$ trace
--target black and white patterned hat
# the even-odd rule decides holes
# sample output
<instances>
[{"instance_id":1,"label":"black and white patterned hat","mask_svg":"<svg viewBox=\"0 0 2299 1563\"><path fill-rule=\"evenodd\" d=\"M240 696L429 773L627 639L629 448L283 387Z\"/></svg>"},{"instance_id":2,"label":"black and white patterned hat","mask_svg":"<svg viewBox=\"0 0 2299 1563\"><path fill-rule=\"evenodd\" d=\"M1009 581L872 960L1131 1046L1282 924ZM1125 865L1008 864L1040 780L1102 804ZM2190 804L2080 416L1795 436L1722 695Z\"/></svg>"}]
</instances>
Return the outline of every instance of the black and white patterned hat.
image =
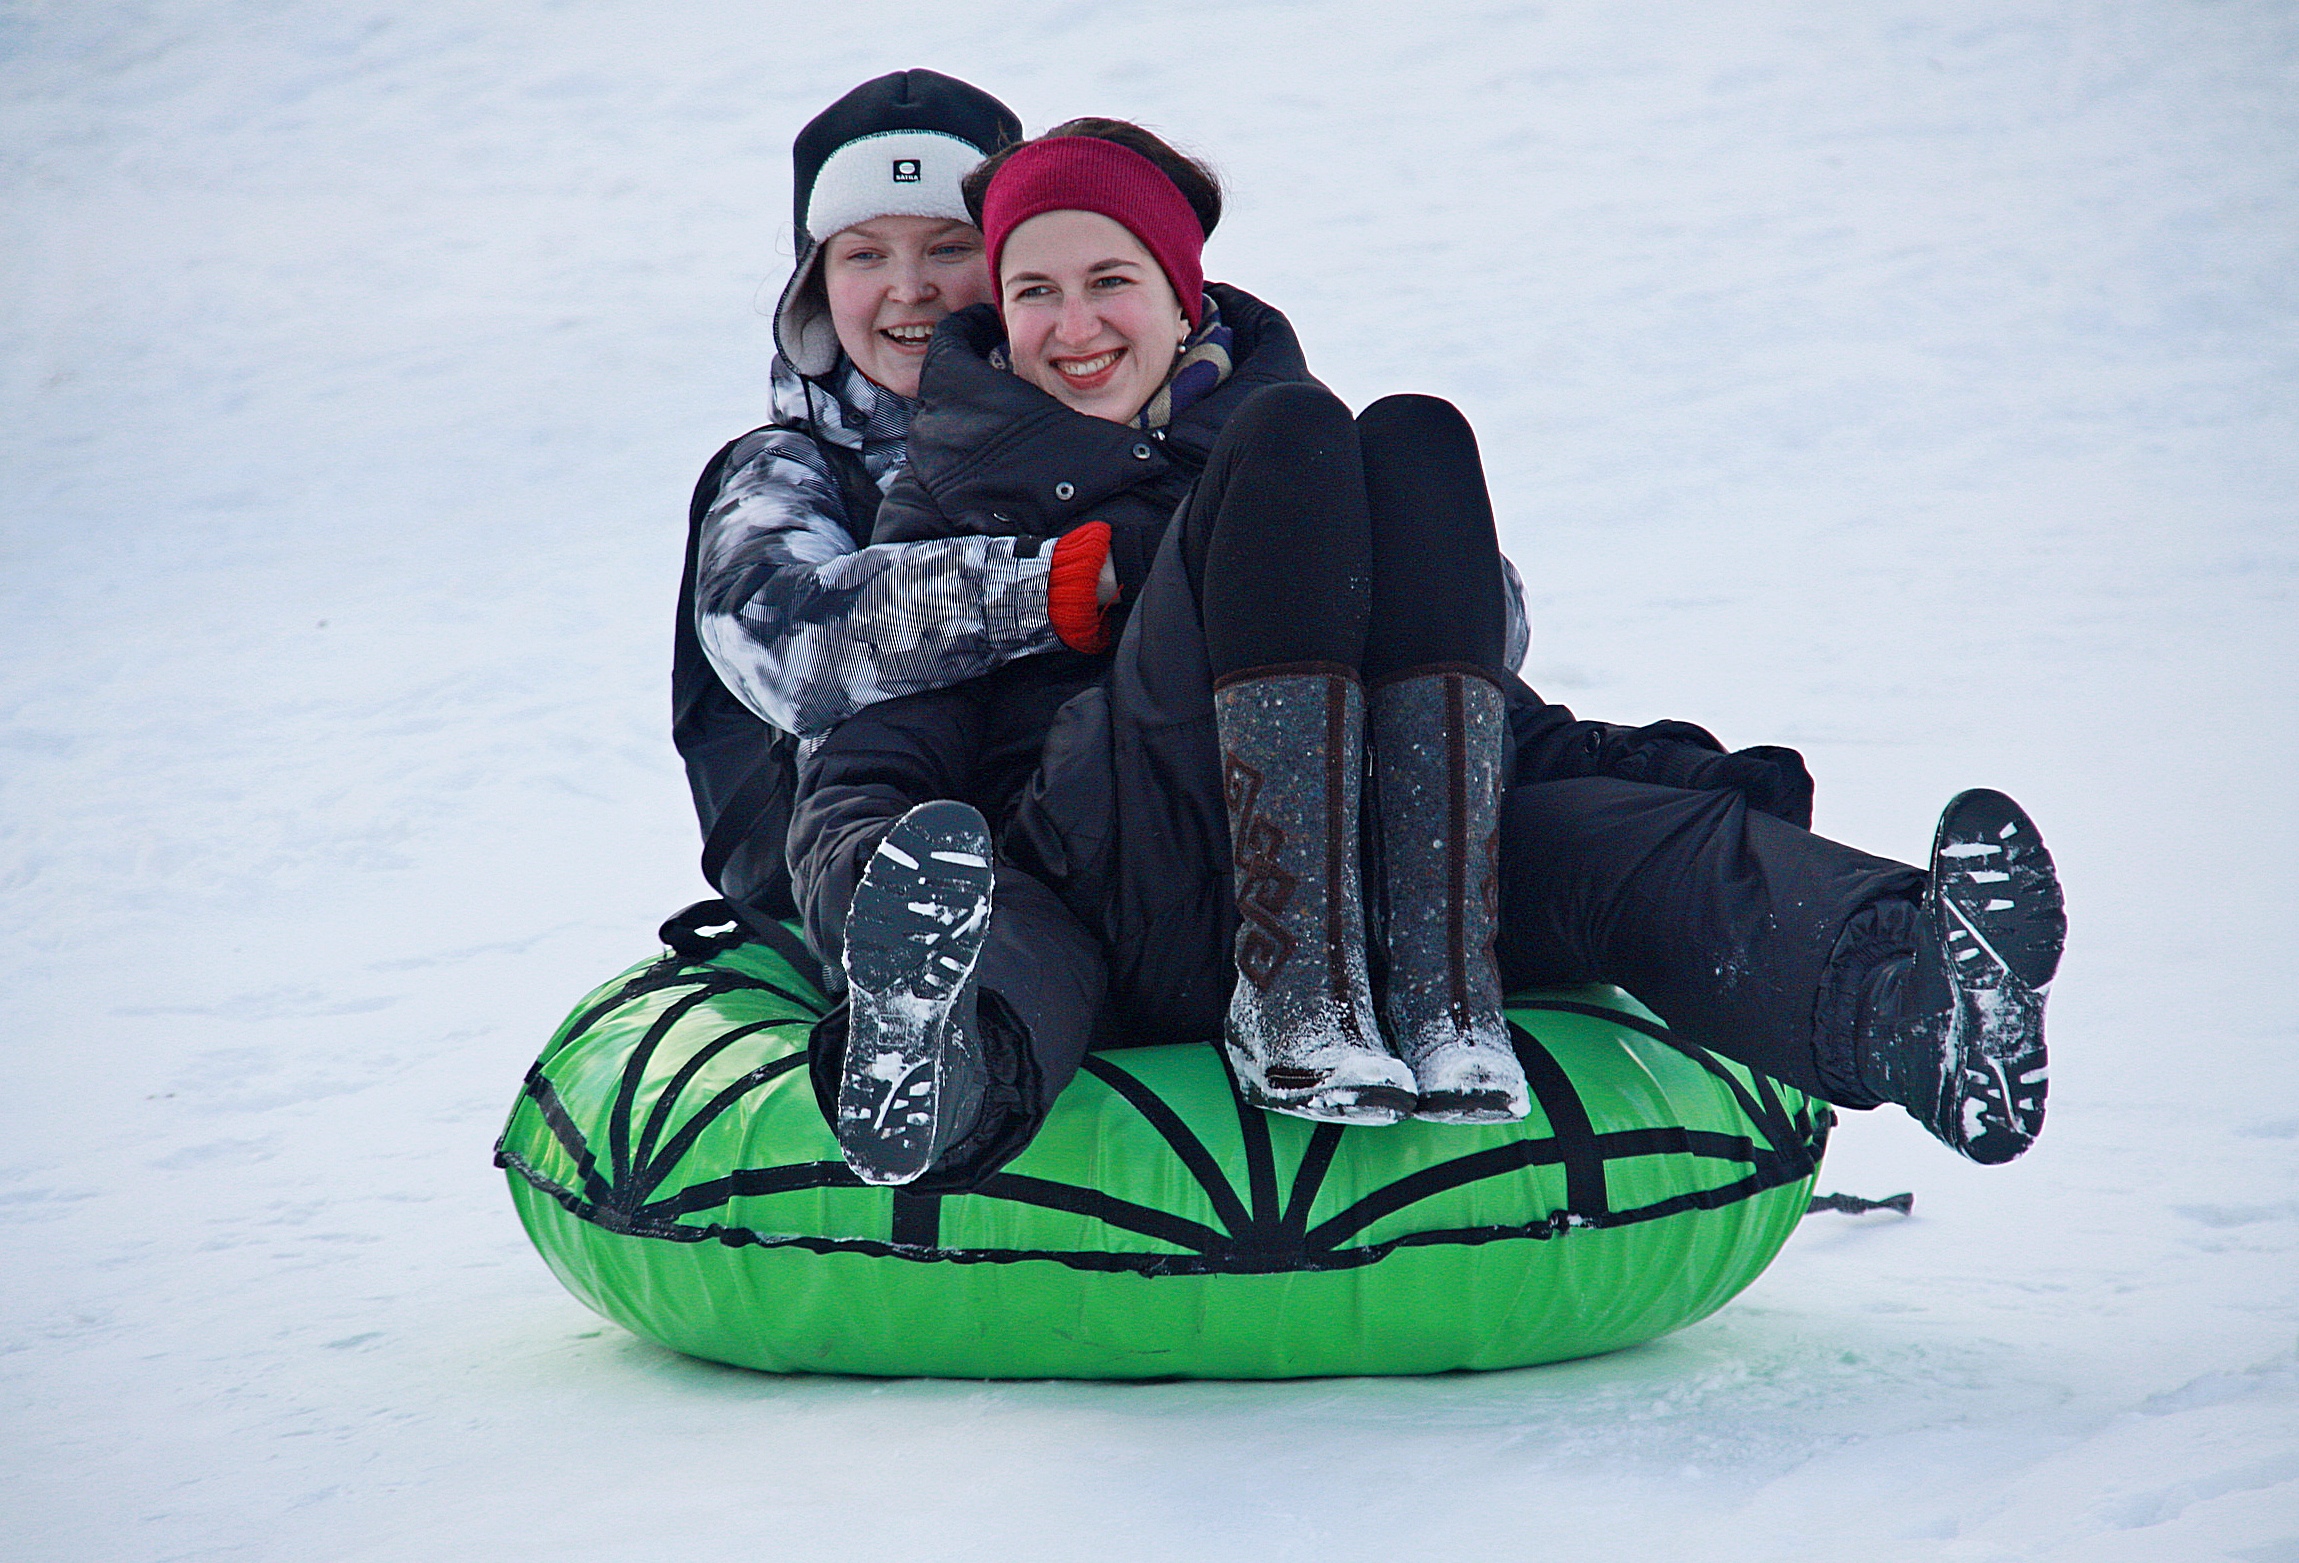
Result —
<instances>
[{"instance_id":1,"label":"black and white patterned hat","mask_svg":"<svg viewBox=\"0 0 2299 1563\"><path fill-rule=\"evenodd\" d=\"M783 357L803 375L826 375L836 366L839 346L822 289L809 285L819 273L824 242L847 227L881 216L919 216L971 221L959 189L963 176L993 150L1022 138L1020 122L1008 107L979 89L928 69L893 72L858 86L810 122L794 141L794 224L800 252L774 316L776 344Z\"/></svg>"}]
</instances>

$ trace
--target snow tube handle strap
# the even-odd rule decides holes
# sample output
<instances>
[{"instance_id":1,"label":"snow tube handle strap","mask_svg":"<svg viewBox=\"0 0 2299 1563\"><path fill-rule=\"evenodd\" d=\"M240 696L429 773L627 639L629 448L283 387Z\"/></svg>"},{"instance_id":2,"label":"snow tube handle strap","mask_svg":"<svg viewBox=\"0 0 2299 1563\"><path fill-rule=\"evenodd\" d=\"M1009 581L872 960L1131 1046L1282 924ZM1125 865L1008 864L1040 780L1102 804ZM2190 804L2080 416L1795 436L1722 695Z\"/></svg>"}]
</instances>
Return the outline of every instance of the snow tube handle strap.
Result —
<instances>
[{"instance_id":1,"label":"snow tube handle strap","mask_svg":"<svg viewBox=\"0 0 2299 1563\"><path fill-rule=\"evenodd\" d=\"M812 985L818 993L827 992L827 974L810 949L787 925L769 919L747 920L731 901L717 898L692 903L664 921L657 930L661 941L681 962L701 965L745 943L762 943L782 957L796 975Z\"/></svg>"},{"instance_id":2,"label":"snow tube handle strap","mask_svg":"<svg viewBox=\"0 0 2299 1563\"><path fill-rule=\"evenodd\" d=\"M691 963L704 962L750 939L750 933L732 904L726 900L714 898L690 904L664 921L658 931L661 942L682 960Z\"/></svg>"}]
</instances>

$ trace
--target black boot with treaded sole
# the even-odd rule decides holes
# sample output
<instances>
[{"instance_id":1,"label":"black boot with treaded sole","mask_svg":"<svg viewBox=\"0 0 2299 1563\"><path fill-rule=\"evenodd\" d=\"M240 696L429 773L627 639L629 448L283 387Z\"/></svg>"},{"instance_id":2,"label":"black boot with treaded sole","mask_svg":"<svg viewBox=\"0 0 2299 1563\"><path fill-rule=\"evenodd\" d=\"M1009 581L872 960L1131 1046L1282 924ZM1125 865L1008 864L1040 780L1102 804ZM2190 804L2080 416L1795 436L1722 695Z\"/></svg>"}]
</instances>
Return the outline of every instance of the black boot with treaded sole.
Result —
<instances>
[{"instance_id":1,"label":"black boot with treaded sole","mask_svg":"<svg viewBox=\"0 0 2299 1563\"><path fill-rule=\"evenodd\" d=\"M1862 1074L1880 1095L1902 1104L1940 1140L1976 1162L1998 1165L2018 1157L2033 1143L2043 1125L2048 1081L2042 1013L2066 938L2063 900L2053 861L2031 819L2012 798L1977 788L1951 799L1935 833L1931 880L1895 1020L1863 1039Z\"/></svg>"},{"instance_id":2,"label":"black boot with treaded sole","mask_svg":"<svg viewBox=\"0 0 2299 1563\"><path fill-rule=\"evenodd\" d=\"M904 815L875 849L856 890L845 929L844 966L849 982L849 1028L834 1127L846 1163L867 1184L896 1185L912 1182L976 1125L988 1079L974 1017L974 970L990 924L993 875L989 834L980 812L965 803L943 800L917 806Z\"/></svg>"}]
</instances>

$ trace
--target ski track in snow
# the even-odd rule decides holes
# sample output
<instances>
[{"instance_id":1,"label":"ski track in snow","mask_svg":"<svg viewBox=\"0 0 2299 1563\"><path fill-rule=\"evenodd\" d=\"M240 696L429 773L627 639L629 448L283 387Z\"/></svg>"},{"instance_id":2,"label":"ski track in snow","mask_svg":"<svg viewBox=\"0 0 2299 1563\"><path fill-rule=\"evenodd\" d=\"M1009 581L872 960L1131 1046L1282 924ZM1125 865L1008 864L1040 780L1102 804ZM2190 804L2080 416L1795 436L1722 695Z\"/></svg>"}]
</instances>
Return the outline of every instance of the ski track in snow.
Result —
<instances>
[{"instance_id":1,"label":"ski track in snow","mask_svg":"<svg viewBox=\"0 0 2299 1563\"><path fill-rule=\"evenodd\" d=\"M0 1110L0 1555L30 1560L777 1559L1362 1558L2299 1560L2299 1050L2291 1016L2299 237L2299 12L2268 0L1233 5L762 6L23 0L0 8L0 288L1 944L11 1087ZM575 997L649 948L657 919L702 892L667 716L668 635L686 490L712 448L762 415L770 300L787 266L787 141L803 118L860 78L918 63L993 85L1037 128L1082 111L1144 117L1217 156L1236 192L1207 268L1288 310L1321 374L1354 404L1404 388L1453 396L1476 422L1540 629L1527 677L1590 716L1697 719L1735 744L1796 743L1818 776L1821 830L1910 861L1956 788L2001 786L2038 817L2066 876L2073 942L2053 999L2053 1123L2034 1154L1996 1171L1960 1165L1895 1113L1845 1122L1822 1187L1918 1195L1914 1218L1816 1216L1742 1300L1669 1340L1581 1364L1440 1379L1116 1386L779 1379L675 1358L587 1315L528 1249L487 1152L527 1062Z\"/></svg>"}]
</instances>

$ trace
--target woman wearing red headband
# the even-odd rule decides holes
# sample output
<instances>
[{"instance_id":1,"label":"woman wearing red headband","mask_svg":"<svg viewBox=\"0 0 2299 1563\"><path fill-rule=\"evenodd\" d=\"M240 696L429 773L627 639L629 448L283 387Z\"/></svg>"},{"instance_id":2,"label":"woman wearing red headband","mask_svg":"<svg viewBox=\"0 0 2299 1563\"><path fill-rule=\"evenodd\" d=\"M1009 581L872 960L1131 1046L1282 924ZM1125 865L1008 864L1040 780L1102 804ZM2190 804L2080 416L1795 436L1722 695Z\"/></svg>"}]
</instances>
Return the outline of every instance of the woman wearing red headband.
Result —
<instances>
[{"instance_id":1,"label":"woman wearing red headband","mask_svg":"<svg viewBox=\"0 0 2299 1563\"><path fill-rule=\"evenodd\" d=\"M1809 835L1809 779L1787 750L1729 755L1682 723L1624 733L1543 704L1512 675L1524 646L1471 432L1454 408L1425 397L1389 397L1356 418L1309 376L1284 318L1238 290L1202 282L1198 251L1220 213L1212 178L1136 126L1084 120L990 159L965 184L990 252L1000 306L954 313L929 349L905 472L881 506L874 543L983 533L1046 540L1050 616L1068 647L945 691L875 704L835 731L805 767L789 858L811 941L849 975L850 1003L817 1031L816 1079L850 1162L867 1180L967 1188L1020 1150L1090 1044L1222 1036L1243 1090L1259 1106L1347 1124L1496 1121L1527 1111L1526 1087L1499 1010L1505 986L1618 981L1690 1039L1847 1107L1900 1101L1954 1148L1985 1162L2018 1155L2041 1125L2042 999L2062 938L2057 883L2030 821L1998 793L1964 794L1943 818L1933 877Z\"/></svg>"}]
</instances>

